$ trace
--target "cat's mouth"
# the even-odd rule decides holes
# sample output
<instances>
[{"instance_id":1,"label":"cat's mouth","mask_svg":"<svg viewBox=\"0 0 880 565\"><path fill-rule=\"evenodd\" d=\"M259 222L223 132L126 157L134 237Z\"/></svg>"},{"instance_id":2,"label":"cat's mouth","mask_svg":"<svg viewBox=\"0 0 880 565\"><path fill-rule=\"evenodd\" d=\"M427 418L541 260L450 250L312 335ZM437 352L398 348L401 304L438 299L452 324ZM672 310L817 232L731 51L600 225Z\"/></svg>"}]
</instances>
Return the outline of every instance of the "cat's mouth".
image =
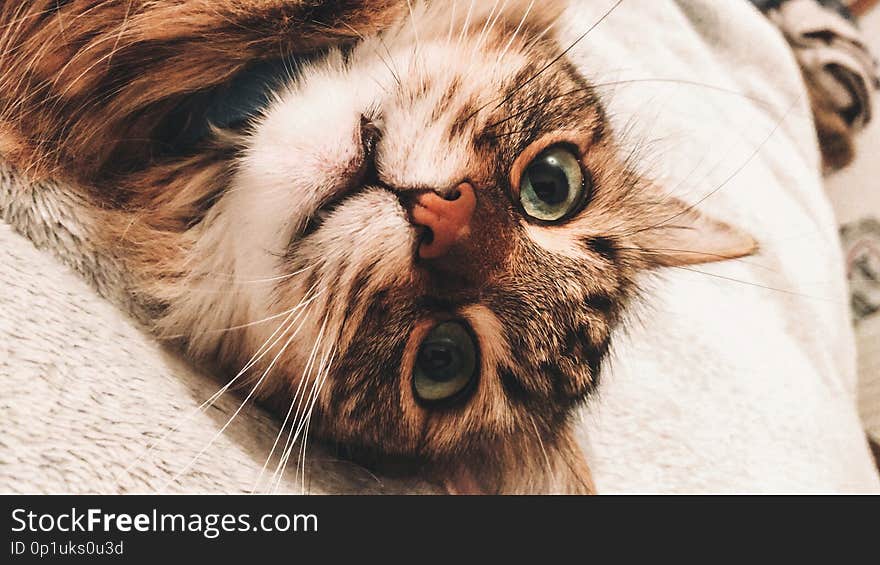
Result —
<instances>
[{"instance_id":1,"label":"cat's mouth","mask_svg":"<svg viewBox=\"0 0 880 565\"><path fill-rule=\"evenodd\" d=\"M319 230L330 216L339 203L338 201L329 206L325 205L314 212L307 220L303 228L298 235L300 239L306 238Z\"/></svg>"},{"instance_id":2,"label":"cat's mouth","mask_svg":"<svg viewBox=\"0 0 880 565\"><path fill-rule=\"evenodd\" d=\"M359 134L361 149L360 154L340 176L346 180L340 187L328 196L308 218L299 234L300 239L307 237L318 231L333 213L335 209L342 205L345 200L370 187L390 189L380 181L376 167L375 155L377 145L381 137L381 132L375 125L372 119L364 115L361 117Z\"/></svg>"},{"instance_id":3,"label":"cat's mouth","mask_svg":"<svg viewBox=\"0 0 880 565\"><path fill-rule=\"evenodd\" d=\"M304 239L319 231L336 210L344 205L346 201L367 189L376 188L385 190L395 195L404 211L411 217L412 199L419 191L398 192L379 179L375 157L377 144L381 138L381 133L370 118L365 116L361 118L360 139L362 150L359 157L352 163L347 172L340 175L347 180L326 198L307 219L297 235L299 239ZM410 229L414 229L414 256L418 257L418 249L424 245L429 245L434 241L435 235L429 227L415 224L410 217Z\"/></svg>"},{"instance_id":4,"label":"cat's mouth","mask_svg":"<svg viewBox=\"0 0 880 565\"><path fill-rule=\"evenodd\" d=\"M298 234L298 239L304 239L320 230L337 209L345 205L346 201L357 194L360 190L341 192L330 198L309 216L303 227ZM411 222L409 228L415 231L414 244L414 256L418 255L417 250L423 245L430 245L434 240L434 233L428 226L416 225ZM368 185L361 189L376 188L387 190L395 195L400 202L400 206L405 210L407 209L406 198L380 183L373 185Z\"/></svg>"}]
</instances>

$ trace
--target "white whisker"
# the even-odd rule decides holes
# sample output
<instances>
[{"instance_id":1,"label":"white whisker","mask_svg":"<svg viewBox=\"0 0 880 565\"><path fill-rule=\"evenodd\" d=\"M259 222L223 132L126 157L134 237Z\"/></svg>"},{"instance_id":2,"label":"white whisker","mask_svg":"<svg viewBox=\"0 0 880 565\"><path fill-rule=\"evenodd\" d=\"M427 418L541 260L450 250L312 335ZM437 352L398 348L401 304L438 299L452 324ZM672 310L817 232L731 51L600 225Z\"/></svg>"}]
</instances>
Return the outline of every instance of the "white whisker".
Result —
<instances>
[{"instance_id":1,"label":"white whisker","mask_svg":"<svg viewBox=\"0 0 880 565\"><path fill-rule=\"evenodd\" d=\"M474 0L471 0L468 11L462 26L461 31L459 35L458 43L460 46L463 42L470 24L472 16L474 5Z\"/></svg>"},{"instance_id":2,"label":"white whisker","mask_svg":"<svg viewBox=\"0 0 880 565\"><path fill-rule=\"evenodd\" d=\"M304 384L307 376L310 371L315 359L315 354L317 350L317 339L316 341L316 347L313 347L312 351L308 357L289 408L283 421L266 461L263 466L252 489L253 494L259 486L260 481L273 455L282 436L296 404L302 389L304 395L305 388ZM282 451L282 455L287 447L288 443L286 442ZM291 431L295 427L291 422Z\"/></svg>"},{"instance_id":3,"label":"white whisker","mask_svg":"<svg viewBox=\"0 0 880 565\"><path fill-rule=\"evenodd\" d=\"M455 16L457 8L457 0L453 0L451 12L450 14L449 29L446 43L448 48L451 44L452 38L454 28Z\"/></svg>"},{"instance_id":4,"label":"white whisker","mask_svg":"<svg viewBox=\"0 0 880 565\"><path fill-rule=\"evenodd\" d=\"M411 25L414 34L415 50L413 60L416 65L416 71L418 71L420 61L422 63L420 67L424 67L423 54L418 28L415 17L412 0L407 0L407 4L409 12ZM424 81L424 75L420 74L423 83Z\"/></svg>"},{"instance_id":5,"label":"white whisker","mask_svg":"<svg viewBox=\"0 0 880 565\"><path fill-rule=\"evenodd\" d=\"M324 384L329 374L330 368L335 358L335 349L322 374L319 370L320 381L314 394L312 397L312 401L305 421L306 423L302 438L302 452L300 464L302 480L302 494L307 494L306 487L306 453L309 430L314 407L318 399Z\"/></svg>"},{"instance_id":6,"label":"white whisker","mask_svg":"<svg viewBox=\"0 0 880 565\"><path fill-rule=\"evenodd\" d=\"M507 44L500 54L497 61L496 66L501 62L511 47L523 28L535 4L535 0L531 0L522 18Z\"/></svg>"},{"instance_id":7,"label":"white whisker","mask_svg":"<svg viewBox=\"0 0 880 565\"><path fill-rule=\"evenodd\" d=\"M546 469L548 476L552 471L552 466L547 452L537 426L534 420L534 418L530 413L529 417L533 427L537 439L545 461Z\"/></svg>"},{"instance_id":8,"label":"white whisker","mask_svg":"<svg viewBox=\"0 0 880 565\"><path fill-rule=\"evenodd\" d=\"M171 429L148 445L142 454L115 475L114 479L117 484L122 475L128 473L136 465L152 454L152 452L170 436L176 432L185 424L204 411L231 388L234 383L239 379L273 347L281 338L276 339L271 345L269 344L279 332L284 332L299 319L299 315L289 324L290 317L294 315L296 311L308 305L318 297L320 293L306 301L301 301L300 305L291 310L287 317L267 339L245 366L232 379L185 417L177 422Z\"/></svg>"},{"instance_id":9,"label":"white whisker","mask_svg":"<svg viewBox=\"0 0 880 565\"><path fill-rule=\"evenodd\" d=\"M502 4L494 18L491 22L485 36L480 40L485 42L493 30L495 26L500 19L507 7L509 0L504 0Z\"/></svg>"},{"instance_id":10,"label":"white whisker","mask_svg":"<svg viewBox=\"0 0 880 565\"><path fill-rule=\"evenodd\" d=\"M546 28L539 33L535 35L535 37L530 40L525 49L529 50L539 43L556 25L556 21L550 23Z\"/></svg>"},{"instance_id":11,"label":"white whisker","mask_svg":"<svg viewBox=\"0 0 880 565\"><path fill-rule=\"evenodd\" d=\"M191 467L216 441L225 431L242 410L249 400L253 397L257 390L268 375L307 321L308 317L304 316L302 321L293 333L289 337L279 352L275 356L241 404L238 408L216 434L212 438L196 455L190 462L173 477L164 484L166 486L176 481L188 471ZM295 323L295 321L288 326L288 331ZM302 311L307 314L307 309Z\"/></svg>"},{"instance_id":12,"label":"white whisker","mask_svg":"<svg viewBox=\"0 0 880 565\"><path fill-rule=\"evenodd\" d=\"M314 367L314 363L317 358L317 354L326 326L327 318L326 315L324 321L309 356L298 385L296 393L292 402L297 404L295 414L294 412L289 434L282 451L282 455L269 483L273 481L280 482L283 476L283 471L292 448L295 443L298 436L297 431L297 423L299 421L301 408L304 407L307 386L305 384L311 374ZM302 389L302 396L298 395Z\"/></svg>"},{"instance_id":13,"label":"white whisker","mask_svg":"<svg viewBox=\"0 0 880 565\"><path fill-rule=\"evenodd\" d=\"M229 282L233 282L237 284L242 284L246 285L253 284L263 284L287 280L297 276L309 270L312 266L308 266L291 273L266 278L248 279L241 279L227 273L222 273L206 272L200 274L220 278L224 278Z\"/></svg>"},{"instance_id":14,"label":"white whisker","mask_svg":"<svg viewBox=\"0 0 880 565\"><path fill-rule=\"evenodd\" d=\"M191 334L183 334L163 336L159 339L170 340L180 339L186 337L190 337L223 333L244 329L264 324L284 316L287 316L297 311L312 301L311 300L306 304L302 304L289 310L259 320L244 324L213 330L209 330L204 332ZM316 295L313 299L318 297Z\"/></svg>"}]
</instances>

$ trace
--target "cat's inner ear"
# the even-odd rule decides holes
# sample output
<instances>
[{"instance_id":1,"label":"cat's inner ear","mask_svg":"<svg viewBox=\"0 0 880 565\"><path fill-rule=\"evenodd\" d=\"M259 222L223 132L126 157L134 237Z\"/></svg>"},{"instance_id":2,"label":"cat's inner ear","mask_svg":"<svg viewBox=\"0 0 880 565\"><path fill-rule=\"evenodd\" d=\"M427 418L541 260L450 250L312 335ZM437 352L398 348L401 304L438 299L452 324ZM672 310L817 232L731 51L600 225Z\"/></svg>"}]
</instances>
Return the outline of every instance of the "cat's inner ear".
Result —
<instances>
[{"instance_id":1,"label":"cat's inner ear","mask_svg":"<svg viewBox=\"0 0 880 565\"><path fill-rule=\"evenodd\" d=\"M671 197L665 197L660 205L655 207L650 215L652 223L638 231L635 237L637 245L646 252L650 261L660 266L682 266L721 261L749 256L757 252L759 247L757 242L752 236L740 229L696 210L694 206Z\"/></svg>"}]
</instances>

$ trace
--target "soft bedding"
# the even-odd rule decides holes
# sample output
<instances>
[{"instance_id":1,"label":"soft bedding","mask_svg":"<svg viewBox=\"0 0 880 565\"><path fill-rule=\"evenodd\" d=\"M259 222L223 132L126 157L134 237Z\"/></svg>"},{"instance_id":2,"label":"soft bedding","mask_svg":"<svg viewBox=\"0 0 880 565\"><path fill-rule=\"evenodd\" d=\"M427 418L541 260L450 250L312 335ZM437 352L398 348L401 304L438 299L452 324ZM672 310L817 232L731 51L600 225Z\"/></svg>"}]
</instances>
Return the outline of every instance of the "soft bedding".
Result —
<instances>
[{"instance_id":1,"label":"soft bedding","mask_svg":"<svg viewBox=\"0 0 880 565\"><path fill-rule=\"evenodd\" d=\"M579 432L600 492L880 492L880 484L856 410L855 354L836 224L820 178L819 152L802 81L790 50L778 32L747 1L685 0L626 0L570 51L571 59L596 86L635 164L663 184L668 191L752 233L761 243L761 253L748 259L664 272L657 276L617 337L597 396L583 409ZM315 444L306 453L306 473L296 474L294 463L274 482L275 460L264 466L279 425L258 407L246 405L226 428L242 399L230 393L200 410L222 383L185 364L141 328L137 308L114 274L115 260L91 252L88 235L101 227L84 222L78 203L53 184L30 185L6 168L0 178L0 376L0 492L239 492L262 491L328 493L431 492L419 481L377 477ZM559 41L571 43L595 22L613 2L572 1Z\"/></svg>"}]
</instances>

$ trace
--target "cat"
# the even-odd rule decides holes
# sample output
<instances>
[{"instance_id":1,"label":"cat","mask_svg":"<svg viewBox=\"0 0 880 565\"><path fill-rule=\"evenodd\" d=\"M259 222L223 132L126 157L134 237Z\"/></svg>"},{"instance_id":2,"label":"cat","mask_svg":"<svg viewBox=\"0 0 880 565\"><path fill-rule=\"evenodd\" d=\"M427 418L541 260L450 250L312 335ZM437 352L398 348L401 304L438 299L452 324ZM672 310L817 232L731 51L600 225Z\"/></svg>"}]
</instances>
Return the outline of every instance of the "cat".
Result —
<instances>
[{"instance_id":1,"label":"cat","mask_svg":"<svg viewBox=\"0 0 880 565\"><path fill-rule=\"evenodd\" d=\"M341 444L354 460L419 472L454 493L594 493L589 466L573 435L574 415L597 388L613 332L639 291L642 276L659 268L745 257L758 249L753 237L672 197L657 183L636 173L617 143L598 94L566 58L566 49L552 32L566 5L559 1L241 0L28 0L0 5L0 157L33 179L59 178L90 203L91 214L104 226L98 248L122 260L132 292L148 313L155 335L172 340L187 357L233 379L229 386L241 388L326 443Z\"/></svg>"}]
</instances>

